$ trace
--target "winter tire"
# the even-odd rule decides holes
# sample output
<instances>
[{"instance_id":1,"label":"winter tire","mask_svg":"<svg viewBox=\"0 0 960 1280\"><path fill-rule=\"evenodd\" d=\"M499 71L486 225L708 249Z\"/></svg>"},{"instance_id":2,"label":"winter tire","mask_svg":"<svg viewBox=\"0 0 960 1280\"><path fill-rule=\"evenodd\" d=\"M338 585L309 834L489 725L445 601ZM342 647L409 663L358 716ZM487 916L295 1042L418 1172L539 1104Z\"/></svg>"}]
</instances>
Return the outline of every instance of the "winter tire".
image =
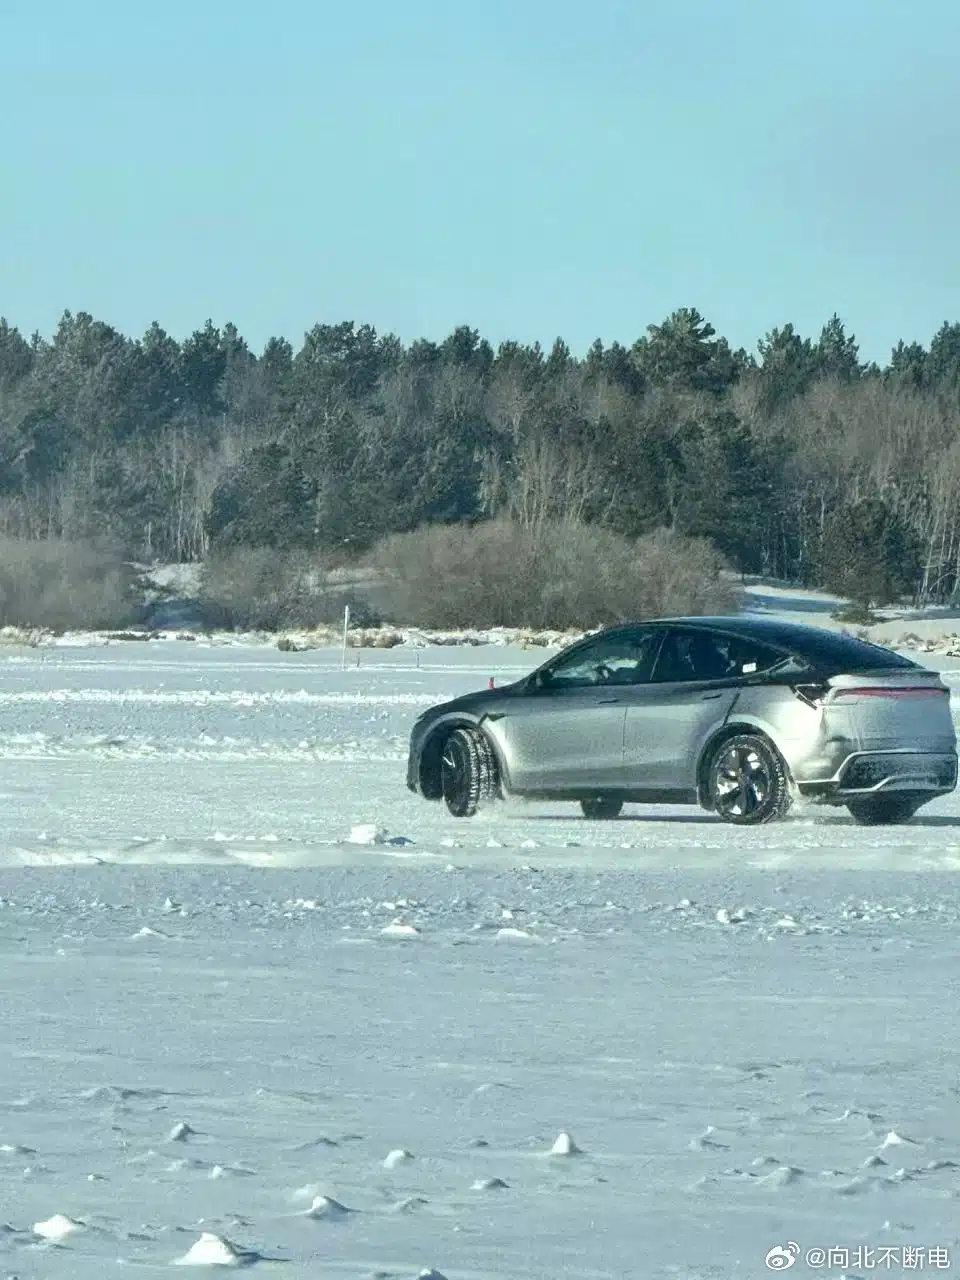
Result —
<instances>
[{"instance_id":1,"label":"winter tire","mask_svg":"<svg viewBox=\"0 0 960 1280\"><path fill-rule=\"evenodd\" d=\"M849 801L846 805L856 824L864 826L891 825L907 822L912 819L920 806L915 797L891 794L880 794Z\"/></svg>"},{"instance_id":2,"label":"winter tire","mask_svg":"<svg viewBox=\"0 0 960 1280\"><path fill-rule=\"evenodd\" d=\"M730 738L719 744L711 756L707 772L710 806L724 821L741 825L757 825L782 819L790 807L791 797L786 767L780 755L768 740L758 735L745 734Z\"/></svg>"},{"instance_id":3,"label":"winter tire","mask_svg":"<svg viewBox=\"0 0 960 1280\"><path fill-rule=\"evenodd\" d=\"M595 820L611 820L617 818L623 809L623 802L614 798L600 797L591 797L580 802L583 815L586 819Z\"/></svg>"},{"instance_id":4,"label":"winter tire","mask_svg":"<svg viewBox=\"0 0 960 1280\"><path fill-rule=\"evenodd\" d=\"M456 817L472 817L476 812L481 802L494 794L496 773L494 759L488 741L480 731L465 727L453 730L444 743L441 764L441 780L442 796L450 813Z\"/></svg>"}]
</instances>

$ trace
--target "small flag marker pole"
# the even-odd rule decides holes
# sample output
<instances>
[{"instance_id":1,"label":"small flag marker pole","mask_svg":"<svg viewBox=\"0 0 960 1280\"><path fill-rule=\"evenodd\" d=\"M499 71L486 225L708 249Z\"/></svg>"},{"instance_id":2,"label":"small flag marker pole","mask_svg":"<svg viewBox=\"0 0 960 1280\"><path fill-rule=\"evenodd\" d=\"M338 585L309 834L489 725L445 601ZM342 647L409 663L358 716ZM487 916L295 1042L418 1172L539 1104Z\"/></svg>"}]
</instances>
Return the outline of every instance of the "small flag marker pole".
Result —
<instances>
[{"instance_id":1,"label":"small flag marker pole","mask_svg":"<svg viewBox=\"0 0 960 1280\"><path fill-rule=\"evenodd\" d=\"M343 637L342 644L342 661L341 670L346 670L346 659L347 641L350 612L349 605L346 605L344 611Z\"/></svg>"}]
</instances>

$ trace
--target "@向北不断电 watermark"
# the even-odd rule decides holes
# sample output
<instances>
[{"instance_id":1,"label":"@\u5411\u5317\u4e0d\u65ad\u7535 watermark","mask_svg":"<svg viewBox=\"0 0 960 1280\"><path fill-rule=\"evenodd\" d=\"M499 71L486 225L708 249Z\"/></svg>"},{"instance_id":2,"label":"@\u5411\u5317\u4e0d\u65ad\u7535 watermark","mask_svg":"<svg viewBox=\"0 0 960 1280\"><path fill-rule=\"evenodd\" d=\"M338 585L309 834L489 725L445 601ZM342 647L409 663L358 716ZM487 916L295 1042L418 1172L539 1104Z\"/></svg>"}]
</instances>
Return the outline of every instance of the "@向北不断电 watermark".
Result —
<instances>
[{"instance_id":1,"label":"@\u5411\u5317\u4e0d\u65ad\u7535 watermark","mask_svg":"<svg viewBox=\"0 0 960 1280\"><path fill-rule=\"evenodd\" d=\"M839 1246L802 1248L793 1240L769 1249L763 1261L770 1271L785 1271L800 1263L817 1270L856 1268L875 1270L907 1270L926 1271L951 1269L950 1251L944 1246L921 1247L917 1246Z\"/></svg>"}]
</instances>

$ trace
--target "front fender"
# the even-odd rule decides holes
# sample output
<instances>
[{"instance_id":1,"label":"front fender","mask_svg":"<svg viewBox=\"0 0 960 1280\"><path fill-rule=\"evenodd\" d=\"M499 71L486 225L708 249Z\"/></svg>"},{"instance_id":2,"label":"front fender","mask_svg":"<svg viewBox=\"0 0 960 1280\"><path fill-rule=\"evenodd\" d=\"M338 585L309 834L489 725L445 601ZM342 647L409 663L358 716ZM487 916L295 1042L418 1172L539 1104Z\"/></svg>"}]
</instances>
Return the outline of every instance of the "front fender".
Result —
<instances>
[{"instance_id":1,"label":"front fender","mask_svg":"<svg viewBox=\"0 0 960 1280\"><path fill-rule=\"evenodd\" d=\"M440 767L443 745L450 733L459 728L470 728L483 732L496 761L499 779L504 786L508 786L508 777L500 748L493 735L483 729L488 720L498 718L499 713L474 715L460 710L442 716L429 724L424 731L422 739L411 754L408 782L425 798L438 800L441 796Z\"/></svg>"}]
</instances>

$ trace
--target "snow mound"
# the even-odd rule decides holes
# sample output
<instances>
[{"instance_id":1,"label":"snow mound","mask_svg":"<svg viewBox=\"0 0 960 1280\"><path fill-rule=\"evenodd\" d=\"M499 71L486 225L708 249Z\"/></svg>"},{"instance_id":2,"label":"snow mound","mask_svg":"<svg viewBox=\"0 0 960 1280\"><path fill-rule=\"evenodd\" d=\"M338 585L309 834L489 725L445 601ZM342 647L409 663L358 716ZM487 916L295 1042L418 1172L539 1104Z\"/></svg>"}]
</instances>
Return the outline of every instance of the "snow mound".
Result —
<instances>
[{"instance_id":1,"label":"snow mound","mask_svg":"<svg viewBox=\"0 0 960 1280\"><path fill-rule=\"evenodd\" d=\"M296 630L284 633L277 639L277 647L283 651L292 652L304 652L314 649L341 647L344 639L342 628L321 627L314 630ZM346 643L348 648L389 649L405 644L404 635L395 629L381 626L366 628L347 628Z\"/></svg>"},{"instance_id":2,"label":"snow mound","mask_svg":"<svg viewBox=\"0 0 960 1280\"><path fill-rule=\"evenodd\" d=\"M509 1184L497 1177L488 1177L475 1180L471 1188L474 1191L490 1191L495 1190L508 1189Z\"/></svg>"},{"instance_id":3,"label":"snow mound","mask_svg":"<svg viewBox=\"0 0 960 1280\"><path fill-rule=\"evenodd\" d=\"M369 846L381 845L387 843L388 833L384 828L374 823L366 823L353 826L347 839L347 843Z\"/></svg>"},{"instance_id":4,"label":"snow mound","mask_svg":"<svg viewBox=\"0 0 960 1280\"><path fill-rule=\"evenodd\" d=\"M691 1150L728 1150L726 1145L716 1140L713 1136L716 1132L714 1125L708 1125L704 1133L691 1140L688 1145Z\"/></svg>"},{"instance_id":5,"label":"snow mound","mask_svg":"<svg viewBox=\"0 0 960 1280\"><path fill-rule=\"evenodd\" d=\"M501 940L510 941L539 942L542 940L529 931L522 929L508 926L497 929L496 937Z\"/></svg>"},{"instance_id":6,"label":"snow mound","mask_svg":"<svg viewBox=\"0 0 960 1280\"><path fill-rule=\"evenodd\" d=\"M870 1180L860 1176L856 1176L848 1182L837 1188L837 1194L847 1197L860 1195L870 1191L877 1185L875 1180Z\"/></svg>"},{"instance_id":7,"label":"snow mound","mask_svg":"<svg viewBox=\"0 0 960 1280\"><path fill-rule=\"evenodd\" d=\"M428 1205L429 1201L425 1197L419 1196L411 1196L403 1199L392 1205L390 1211L395 1214L407 1214L414 1213Z\"/></svg>"},{"instance_id":8,"label":"snow mound","mask_svg":"<svg viewBox=\"0 0 960 1280\"><path fill-rule=\"evenodd\" d=\"M390 1150L383 1162L384 1169L393 1169L404 1163L414 1159L412 1153L405 1149L401 1148Z\"/></svg>"},{"instance_id":9,"label":"snow mound","mask_svg":"<svg viewBox=\"0 0 960 1280\"><path fill-rule=\"evenodd\" d=\"M750 918L751 912L746 908L741 907L732 909L721 907L716 913L715 918L717 922L722 924L741 923Z\"/></svg>"},{"instance_id":10,"label":"snow mound","mask_svg":"<svg viewBox=\"0 0 960 1280\"><path fill-rule=\"evenodd\" d=\"M243 1253L227 1240L213 1233L203 1232L195 1243L184 1256L176 1260L172 1265L205 1267L213 1266L238 1267L255 1259L252 1255Z\"/></svg>"},{"instance_id":11,"label":"snow mound","mask_svg":"<svg viewBox=\"0 0 960 1280\"><path fill-rule=\"evenodd\" d=\"M582 1154L582 1151L568 1132L562 1131L555 1140L550 1150L549 1154L553 1156L565 1157L569 1157Z\"/></svg>"},{"instance_id":12,"label":"snow mound","mask_svg":"<svg viewBox=\"0 0 960 1280\"><path fill-rule=\"evenodd\" d=\"M60 1213L56 1213L49 1219L35 1223L32 1229L34 1234L42 1238L52 1241L59 1241L83 1229L83 1224Z\"/></svg>"},{"instance_id":13,"label":"snow mound","mask_svg":"<svg viewBox=\"0 0 960 1280\"><path fill-rule=\"evenodd\" d=\"M212 1180L218 1180L230 1177L248 1177L255 1176L254 1171L237 1165L227 1166L223 1166L219 1164L214 1164L210 1170L208 1177ZM195 1164L199 1162L192 1162Z\"/></svg>"},{"instance_id":14,"label":"snow mound","mask_svg":"<svg viewBox=\"0 0 960 1280\"><path fill-rule=\"evenodd\" d=\"M915 1141L898 1133L892 1129L887 1135L881 1145L880 1149L883 1150L892 1146L907 1145L918 1145Z\"/></svg>"},{"instance_id":15,"label":"snow mound","mask_svg":"<svg viewBox=\"0 0 960 1280\"><path fill-rule=\"evenodd\" d=\"M418 1280L448 1280L441 1272L431 1268L422 1270L419 1274Z\"/></svg>"},{"instance_id":16,"label":"snow mound","mask_svg":"<svg viewBox=\"0 0 960 1280\"><path fill-rule=\"evenodd\" d=\"M803 1171L797 1167L789 1166L780 1166L759 1179L760 1183L767 1186L778 1187L788 1186L793 1184L803 1177Z\"/></svg>"},{"instance_id":17,"label":"snow mound","mask_svg":"<svg viewBox=\"0 0 960 1280\"><path fill-rule=\"evenodd\" d=\"M172 1142L186 1142L196 1135L196 1131L186 1122L178 1122L170 1131L167 1137L167 1141Z\"/></svg>"},{"instance_id":18,"label":"snow mound","mask_svg":"<svg viewBox=\"0 0 960 1280\"><path fill-rule=\"evenodd\" d=\"M137 940L151 938L157 938L168 939L170 935L154 929L148 926L143 926L137 933L131 936L131 940Z\"/></svg>"},{"instance_id":19,"label":"snow mound","mask_svg":"<svg viewBox=\"0 0 960 1280\"><path fill-rule=\"evenodd\" d=\"M411 939L421 937L421 931L414 926L400 920L396 920L380 930L380 936L391 938L404 939Z\"/></svg>"},{"instance_id":20,"label":"snow mound","mask_svg":"<svg viewBox=\"0 0 960 1280\"><path fill-rule=\"evenodd\" d=\"M305 1212L305 1216L315 1219L335 1219L344 1217L353 1211L334 1198L323 1195L318 1195L313 1198L311 1205Z\"/></svg>"}]
</instances>

